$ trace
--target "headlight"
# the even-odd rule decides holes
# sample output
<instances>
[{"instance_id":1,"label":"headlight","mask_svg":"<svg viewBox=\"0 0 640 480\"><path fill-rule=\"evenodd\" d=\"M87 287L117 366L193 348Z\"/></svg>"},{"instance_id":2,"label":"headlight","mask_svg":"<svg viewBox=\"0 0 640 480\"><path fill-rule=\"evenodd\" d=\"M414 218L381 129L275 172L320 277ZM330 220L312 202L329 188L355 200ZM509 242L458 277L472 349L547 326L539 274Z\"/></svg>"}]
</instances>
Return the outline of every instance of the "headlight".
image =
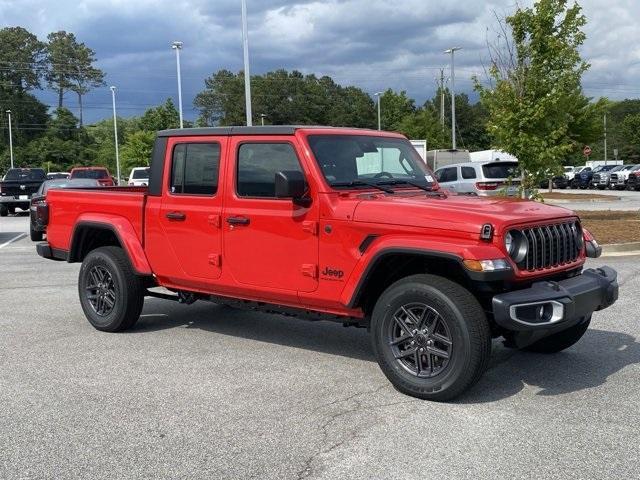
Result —
<instances>
[{"instance_id":1,"label":"headlight","mask_svg":"<svg viewBox=\"0 0 640 480\"><path fill-rule=\"evenodd\" d=\"M525 259L528 252L528 243L523 233L519 230L510 230L505 236L505 247L509 255L516 264L521 263Z\"/></svg>"}]
</instances>

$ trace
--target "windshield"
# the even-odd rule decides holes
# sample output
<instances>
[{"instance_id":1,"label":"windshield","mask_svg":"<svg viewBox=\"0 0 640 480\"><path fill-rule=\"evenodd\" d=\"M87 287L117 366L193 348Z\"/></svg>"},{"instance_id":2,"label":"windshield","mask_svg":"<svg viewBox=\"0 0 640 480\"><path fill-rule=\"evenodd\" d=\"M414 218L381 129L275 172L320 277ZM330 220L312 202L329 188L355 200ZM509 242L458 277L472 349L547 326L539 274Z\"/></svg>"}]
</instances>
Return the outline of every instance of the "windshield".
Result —
<instances>
[{"instance_id":1,"label":"windshield","mask_svg":"<svg viewBox=\"0 0 640 480\"><path fill-rule=\"evenodd\" d=\"M498 162L483 165L482 167L485 178L496 179L514 178L519 176L518 167L518 162Z\"/></svg>"},{"instance_id":2,"label":"windshield","mask_svg":"<svg viewBox=\"0 0 640 480\"><path fill-rule=\"evenodd\" d=\"M5 181L41 181L45 179L46 175L43 169L25 169L9 169L4 178Z\"/></svg>"},{"instance_id":3,"label":"windshield","mask_svg":"<svg viewBox=\"0 0 640 480\"><path fill-rule=\"evenodd\" d=\"M414 183L423 187L430 187L434 180L430 171L410 143L404 139L362 135L310 135L308 139L310 147L325 178L330 185L337 188L343 187L367 187L380 184L408 184Z\"/></svg>"},{"instance_id":4,"label":"windshield","mask_svg":"<svg viewBox=\"0 0 640 480\"><path fill-rule=\"evenodd\" d=\"M149 178L149 168L144 169L133 170L131 179L145 179Z\"/></svg>"},{"instance_id":5,"label":"windshield","mask_svg":"<svg viewBox=\"0 0 640 480\"><path fill-rule=\"evenodd\" d=\"M72 173L72 177L75 178L101 179L108 178L108 174L106 170L102 169L86 169L82 170L77 170Z\"/></svg>"}]
</instances>

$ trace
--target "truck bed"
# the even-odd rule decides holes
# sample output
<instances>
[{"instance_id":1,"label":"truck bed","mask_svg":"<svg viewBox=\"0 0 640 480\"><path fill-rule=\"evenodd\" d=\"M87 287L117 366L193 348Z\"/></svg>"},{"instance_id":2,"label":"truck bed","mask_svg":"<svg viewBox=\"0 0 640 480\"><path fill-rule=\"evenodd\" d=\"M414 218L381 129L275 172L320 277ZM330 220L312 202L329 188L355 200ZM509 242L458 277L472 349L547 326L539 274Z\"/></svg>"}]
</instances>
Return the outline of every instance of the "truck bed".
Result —
<instances>
[{"instance_id":1,"label":"truck bed","mask_svg":"<svg viewBox=\"0 0 640 480\"><path fill-rule=\"evenodd\" d=\"M144 215L147 192L147 187L102 187L96 188L60 189L50 190L47 194L50 216L47 231L47 240L52 247L63 250L68 250L74 227L80 222L103 222L113 225L112 217L118 217L130 223L133 230L141 243L143 242L143 235Z\"/></svg>"}]
</instances>

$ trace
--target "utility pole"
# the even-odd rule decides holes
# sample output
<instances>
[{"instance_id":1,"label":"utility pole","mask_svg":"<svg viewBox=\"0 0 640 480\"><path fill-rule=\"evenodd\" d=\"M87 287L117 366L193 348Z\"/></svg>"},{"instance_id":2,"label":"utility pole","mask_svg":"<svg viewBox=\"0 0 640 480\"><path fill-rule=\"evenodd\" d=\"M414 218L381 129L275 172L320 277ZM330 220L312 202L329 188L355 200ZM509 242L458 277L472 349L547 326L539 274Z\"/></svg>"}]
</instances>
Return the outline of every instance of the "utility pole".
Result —
<instances>
[{"instance_id":1,"label":"utility pole","mask_svg":"<svg viewBox=\"0 0 640 480\"><path fill-rule=\"evenodd\" d=\"M267 116L267 115L263 113L261 114L260 115L261 121L261 125L264 126L264 120Z\"/></svg>"},{"instance_id":2,"label":"utility pole","mask_svg":"<svg viewBox=\"0 0 640 480\"><path fill-rule=\"evenodd\" d=\"M455 82L454 59L454 53L462 48L460 47L453 47L444 51L447 54L451 53L451 66L450 64L451 72L451 109L452 117L451 121L452 139L452 149L456 151L456 133L455 110Z\"/></svg>"},{"instance_id":3,"label":"utility pole","mask_svg":"<svg viewBox=\"0 0 640 480\"><path fill-rule=\"evenodd\" d=\"M607 163L607 116L605 112L604 117L604 156L605 166Z\"/></svg>"},{"instance_id":4,"label":"utility pole","mask_svg":"<svg viewBox=\"0 0 640 480\"><path fill-rule=\"evenodd\" d=\"M444 69L440 69L440 89L441 93L440 112L440 116L441 126L444 130L445 111L444 113L445 100L444 79Z\"/></svg>"},{"instance_id":5,"label":"utility pole","mask_svg":"<svg viewBox=\"0 0 640 480\"><path fill-rule=\"evenodd\" d=\"M383 92L377 92L373 95L377 97L377 124L378 130L381 130L381 110L380 99Z\"/></svg>"},{"instance_id":6,"label":"utility pole","mask_svg":"<svg viewBox=\"0 0 640 480\"><path fill-rule=\"evenodd\" d=\"M175 41L172 43L172 47L176 52L176 63L177 73L178 93L179 115L179 119L180 129L184 128L183 127L183 118L182 97L181 78L180 55L180 51L184 43L180 41Z\"/></svg>"},{"instance_id":7,"label":"utility pole","mask_svg":"<svg viewBox=\"0 0 640 480\"><path fill-rule=\"evenodd\" d=\"M248 46L248 37L247 14L246 0L241 0L242 16L242 35L243 45L244 67L245 94L246 112L246 126L252 126L251 92L250 79L249 53Z\"/></svg>"},{"instance_id":8,"label":"utility pole","mask_svg":"<svg viewBox=\"0 0 640 480\"><path fill-rule=\"evenodd\" d=\"M113 116L114 130L115 155L116 159L116 165L117 185L121 184L120 183L120 170L119 153L118 140L117 123L116 108L115 97L116 87L112 85L110 88L112 95Z\"/></svg>"},{"instance_id":9,"label":"utility pole","mask_svg":"<svg viewBox=\"0 0 640 480\"><path fill-rule=\"evenodd\" d=\"M10 166L13 170L14 166L13 146L12 143L12 125L11 114L11 110L6 110L6 112L8 116L9 138L10 154Z\"/></svg>"}]
</instances>

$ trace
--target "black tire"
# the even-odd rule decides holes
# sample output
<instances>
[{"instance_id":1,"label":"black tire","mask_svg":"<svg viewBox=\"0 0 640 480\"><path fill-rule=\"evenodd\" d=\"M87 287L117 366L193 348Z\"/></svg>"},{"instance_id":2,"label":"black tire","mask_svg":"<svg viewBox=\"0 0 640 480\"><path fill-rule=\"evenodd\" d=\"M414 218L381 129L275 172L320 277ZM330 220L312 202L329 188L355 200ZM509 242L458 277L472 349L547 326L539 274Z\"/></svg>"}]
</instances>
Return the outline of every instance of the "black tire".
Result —
<instances>
[{"instance_id":1,"label":"black tire","mask_svg":"<svg viewBox=\"0 0 640 480\"><path fill-rule=\"evenodd\" d=\"M557 353L570 347L580 340L587 330L591 321L591 317L590 317L581 323L570 328L544 338L524 348L527 351L539 353Z\"/></svg>"},{"instance_id":2,"label":"black tire","mask_svg":"<svg viewBox=\"0 0 640 480\"><path fill-rule=\"evenodd\" d=\"M4 217L8 216L8 208L4 205L0 205L0 217Z\"/></svg>"},{"instance_id":3,"label":"black tire","mask_svg":"<svg viewBox=\"0 0 640 480\"><path fill-rule=\"evenodd\" d=\"M78 282L78 288L81 305L86 317L94 328L108 332L116 332L125 330L133 326L140 316L144 301L144 291L141 278L135 274L125 253L120 247L109 246L98 248L92 251L85 257L80 270Z\"/></svg>"},{"instance_id":4,"label":"black tire","mask_svg":"<svg viewBox=\"0 0 640 480\"><path fill-rule=\"evenodd\" d=\"M491 352L491 332L483 310L474 296L461 286L443 277L423 274L406 277L396 282L386 289L376 303L371 319L371 334L374 353L383 372L397 390L403 393L418 398L439 401L451 400L471 387L481 376L487 367ZM406 308L412 309L414 305L423 305L433 318L431 326L423 324L424 330L414 330L414 336L400 344L392 347L393 331L400 331L400 336L406 336L410 333L400 326L398 312L406 312ZM435 348L441 352L447 349L448 360L430 352ZM411 328L415 325L411 317L407 315L405 319L405 327ZM449 338L450 344L443 343L439 338ZM411 362L417 366L416 371L410 371ZM420 372L426 360L430 370L424 369ZM422 350L430 353L417 353L420 345ZM430 329L435 331L429 334L423 334ZM415 354L405 355L412 349Z\"/></svg>"},{"instance_id":5,"label":"black tire","mask_svg":"<svg viewBox=\"0 0 640 480\"><path fill-rule=\"evenodd\" d=\"M43 239L43 232L34 230L33 226L30 226L30 237L31 241L42 241Z\"/></svg>"},{"instance_id":6,"label":"black tire","mask_svg":"<svg viewBox=\"0 0 640 480\"><path fill-rule=\"evenodd\" d=\"M15 214L16 210L16 207L8 207L8 213L12 215Z\"/></svg>"}]
</instances>

